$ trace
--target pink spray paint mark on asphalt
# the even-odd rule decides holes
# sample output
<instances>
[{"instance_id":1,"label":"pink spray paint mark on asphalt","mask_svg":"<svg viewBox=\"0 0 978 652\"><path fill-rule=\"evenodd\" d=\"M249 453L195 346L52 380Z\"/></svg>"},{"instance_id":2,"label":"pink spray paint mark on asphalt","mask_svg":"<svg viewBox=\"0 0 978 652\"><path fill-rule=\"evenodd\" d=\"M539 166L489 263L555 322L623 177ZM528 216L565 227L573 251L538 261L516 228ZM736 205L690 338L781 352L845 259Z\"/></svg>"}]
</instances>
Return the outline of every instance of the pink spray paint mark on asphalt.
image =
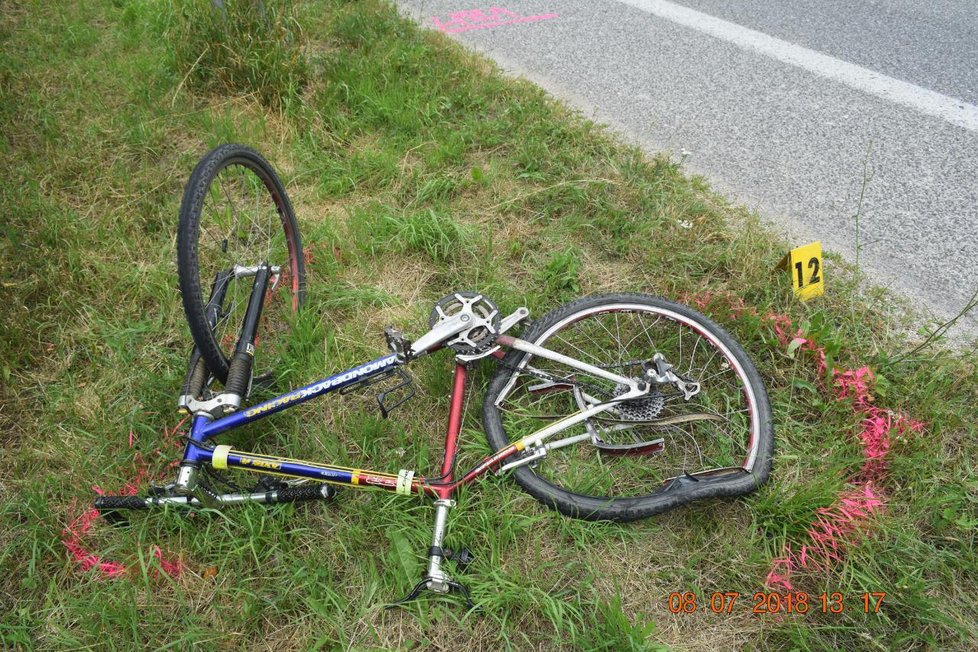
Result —
<instances>
[{"instance_id":1,"label":"pink spray paint mark on asphalt","mask_svg":"<svg viewBox=\"0 0 978 652\"><path fill-rule=\"evenodd\" d=\"M551 13L528 16L524 16L509 10L497 7L493 7L486 9L471 9L453 13L444 21L436 16L430 18L438 30L448 33L460 33L473 30L483 29L518 23L534 22L558 17L557 13Z\"/></svg>"},{"instance_id":2,"label":"pink spray paint mark on asphalt","mask_svg":"<svg viewBox=\"0 0 978 652\"><path fill-rule=\"evenodd\" d=\"M871 521L885 509L886 494L882 486L889 464L887 457L894 439L922 432L925 424L902 413L875 406L871 390L874 379L872 371L864 366L856 369L832 369L832 388L836 401L850 401L855 414L861 417L861 430L858 436L863 448L863 465L849 480L850 488L842 491L831 505L816 510L815 518L806 531L808 542L796 548L787 543L782 556L773 560L764 584L772 588L790 591L794 589L791 579L792 573L799 570L827 571L832 565L841 561L847 547L862 534ZM797 350L811 351L819 378L824 378L827 370L826 351L802 333L801 329L794 329L791 320L787 315L771 314L765 316L782 346L793 344ZM682 300L703 310L718 300L727 304L731 319L739 318L744 312L757 316L756 310L745 305L741 298L708 291L698 295L686 295Z\"/></svg>"},{"instance_id":3,"label":"pink spray paint mark on asphalt","mask_svg":"<svg viewBox=\"0 0 978 652\"><path fill-rule=\"evenodd\" d=\"M106 560L91 550L85 542L100 514L96 508L88 508L75 518L71 522L62 532L62 542L69 554L80 566L83 571L97 570L102 577L110 579L120 578L128 573L128 565L118 562ZM138 492L141 481L152 478L138 450L133 457L136 468L135 475L117 492L121 495L134 495ZM178 578L184 569L180 559L167 560L158 544L151 547L151 554L157 559L160 569L171 578ZM171 447L179 450L181 448L180 429L188 419L184 418L171 430L164 427L164 439ZM105 491L95 484L92 488L97 495L104 495ZM130 449L134 443L134 433L130 431L129 438ZM179 460L168 465L168 469L178 465ZM162 449L155 449L156 453L162 455Z\"/></svg>"}]
</instances>

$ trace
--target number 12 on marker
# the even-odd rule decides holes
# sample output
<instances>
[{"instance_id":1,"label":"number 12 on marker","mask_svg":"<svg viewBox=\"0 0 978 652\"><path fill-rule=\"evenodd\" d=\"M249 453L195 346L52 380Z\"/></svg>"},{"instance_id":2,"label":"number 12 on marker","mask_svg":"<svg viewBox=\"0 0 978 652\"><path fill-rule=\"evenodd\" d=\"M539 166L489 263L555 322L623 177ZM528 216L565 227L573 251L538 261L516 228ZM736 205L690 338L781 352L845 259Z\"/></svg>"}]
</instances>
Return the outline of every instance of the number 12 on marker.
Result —
<instances>
[{"instance_id":1,"label":"number 12 on marker","mask_svg":"<svg viewBox=\"0 0 978 652\"><path fill-rule=\"evenodd\" d=\"M789 251L789 270L791 274L793 287L795 295L804 300L823 295L824 291L824 276L821 246L821 242L817 241Z\"/></svg>"}]
</instances>

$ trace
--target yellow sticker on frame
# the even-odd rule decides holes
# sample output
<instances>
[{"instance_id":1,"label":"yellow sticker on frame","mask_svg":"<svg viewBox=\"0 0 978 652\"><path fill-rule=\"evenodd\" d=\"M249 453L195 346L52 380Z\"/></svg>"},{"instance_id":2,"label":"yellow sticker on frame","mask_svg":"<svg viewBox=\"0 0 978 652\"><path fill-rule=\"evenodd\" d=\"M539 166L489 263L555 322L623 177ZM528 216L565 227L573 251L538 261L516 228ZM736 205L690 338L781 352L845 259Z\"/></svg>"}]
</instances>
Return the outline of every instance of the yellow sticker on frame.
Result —
<instances>
[{"instance_id":1,"label":"yellow sticker on frame","mask_svg":"<svg viewBox=\"0 0 978 652\"><path fill-rule=\"evenodd\" d=\"M791 250L788 257L788 265L791 276L794 293L802 300L807 300L824 294L824 271L820 240Z\"/></svg>"}]
</instances>

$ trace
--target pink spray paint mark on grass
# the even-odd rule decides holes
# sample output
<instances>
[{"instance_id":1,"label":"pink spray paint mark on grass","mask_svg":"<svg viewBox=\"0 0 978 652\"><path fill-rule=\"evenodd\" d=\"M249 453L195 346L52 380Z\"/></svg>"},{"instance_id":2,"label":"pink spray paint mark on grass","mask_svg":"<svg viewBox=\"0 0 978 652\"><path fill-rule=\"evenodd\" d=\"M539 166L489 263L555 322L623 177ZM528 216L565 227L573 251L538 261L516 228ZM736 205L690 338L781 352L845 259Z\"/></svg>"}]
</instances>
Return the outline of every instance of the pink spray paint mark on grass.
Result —
<instances>
[{"instance_id":1,"label":"pink spray paint mark on grass","mask_svg":"<svg viewBox=\"0 0 978 652\"><path fill-rule=\"evenodd\" d=\"M96 508L88 508L72 520L62 533L62 542L71 558L77 562L83 571L97 570L102 577L109 579L116 579L128 574L129 566L124 563L106 560L91 550L86 542L93 527L101 515ZM144 480L154 478L138 451L134 455L135 475L118 491L118 495L135 496ZM151 553L164 573L173 578L178 578L184 569L180 559L168 560L158 545L153 545ZM172 448L181 449L180 429L188 419L184 418L172 429L164 428L164 441ZM100 486L94 484L92 490L100 496L106 493ZM134 434L131 430L129 434L129 448L134 446ZM168 470L179 464L179 460L168 464ZM158 448L154 452L163 456L163 451ZM165 471L155 477L159 479L165 475Z\"/></svg>"},{"instance_id":2,"label":"pink spray paint mark on grass","mask_svg":"<svg viewBox=\"0 0 978 652\"><path fill-rule=\"evenodd\" d=\"M793 591L791 576L797 570L824 571L842 560L846 548L862 535L870 521L885 510L886 495L883 487L888 467L887 457L894 439L922 432L925 424L900 413L875 406L871 390L874 380L872 370L864 366L856 369L833 369L831 373L833 392L837 401L850 401L855 414L861 417L859 439L862 446L863 462L858 472L849 479L850 488L841 492L831 506L818 509L814 520L805 531L808 542L796 548L787 543L782 556L773 560L764 584L772 588ZM828 369L825 350L794 327L788 315L768 314L763 319L769 322L781 345L811 353L819 378L824 378ZM757 317L757 310L745 305L741 298L708 291L698 295L686 295L682 300L704 311L718 300L727 306L733 320L746 313Z\"/></svg>"},{"instance_id":3,"label":"pink spray paint mark on grass","mask_svg":"<svg viewBox=\"0 0 978 652\"><path fill-rule=\"evenodd\" d=\"M856 369L832 369L832 387L837 401L850 401L855 414L861 417L861 430L858 436L863 448L863 463L859 471L848 480L852 488L841 493L831 506L818 509L814 521L805 532L809 542L795 549L788 543L782 556L774 560L765 581L767 586L792 591L791 574L798 570L826 570L832 565L841 561L846 549L862 532L871 520L885 509L886 496L883 487L888 467L887 457L894 438L921 432L925 424L900 413L875 406L871 390L874 379L871 369L864 366ZM824 377L827 367L825 350L804 336L799 328L792 333L791 319L784 315L769 315L776 335L783 346L793 341L801 348L812 352L820 377Z\"/></svg>"},{"instance_id":4,"label":"pink spray paint mark on grass","mask_svg":"<svg viewBox=\"0 0 978 652\"><path fill-rule=\"evenodd\" d=\"M444 21L435 15L431 19L437 29L446 33L460 33L474 30L490 28L519 23L535 22L555 18L559 15L551 13L528 16L524 16L509 10L497 7L493 7L486 9L472 9L452 13Z\"/></svg>"},{"instance_id":5,"label":"pink spray paint mark on grass","mask_svg":"<svg viewBox=\"0 0 978 652\"><path fill-rule=\"evenodd\" d=\"M94 523L99 517L99 511L93 508L89 508L73 520L70 524L62 533L62 542L70 555L80 566L83 571L97 569L102 576L108 578L118 578L126 573L125 565L115 562L103 560L100 556L93 553L85 546L84 541Z\"/></svg>"}]
</instances>

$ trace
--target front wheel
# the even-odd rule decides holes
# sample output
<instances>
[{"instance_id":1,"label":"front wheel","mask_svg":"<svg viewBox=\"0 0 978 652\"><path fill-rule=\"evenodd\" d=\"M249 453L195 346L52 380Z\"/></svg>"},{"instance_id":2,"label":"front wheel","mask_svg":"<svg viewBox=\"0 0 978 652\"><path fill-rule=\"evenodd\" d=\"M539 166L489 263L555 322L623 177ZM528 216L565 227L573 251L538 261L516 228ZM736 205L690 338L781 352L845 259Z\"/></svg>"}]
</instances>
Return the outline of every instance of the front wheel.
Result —
<instances>
[{"instance_id":1,"label":"front wheel","mask_svg":"<svg viewBox=\"0 0 978 652\"><path fill-rule=\"evenodd\" d=\"M656 382L646 396L626 401L618 400L627 387L512 348L502 359L486 393L483 411L485 429L491 446L497 450L581 410L610 402L609 409L544 441L550 445L575 436L584 441L549 450L534 464L516 468L515 479L530 495L570 516L594 520L627 521L647 517L700 498L737 495L751 492L768 478L773 452L771 413L766 392L755 368L745 352L724 329L696 311L664 299L638 294L610 294L582 298L553 310L534 323L521 339L630 379L639 379L651 369L669 369L680 382Z\"/></svg>"},{"instance_id":2,"label":"front wheel","mask_svg":"<svg viewBox=\"0 0 978 652\"><path fill-rule=\"evenodd\" d=\"M204 156L194 169L186 186L181 206L177 245L179 282L185 311L191 334L212 375L225 382L253 285L254 270L264 263L278 270L277 279L266 291L259 332L262 363L266 368L274 367L284 352L292 316L304 302L305 287L302 245L294 213L283 185L269 163L254 150L243 145L229 144L217 147ZM222 297L219 312L208 315L208 298L213 294Z\"/></svg>"}]
</instances>

